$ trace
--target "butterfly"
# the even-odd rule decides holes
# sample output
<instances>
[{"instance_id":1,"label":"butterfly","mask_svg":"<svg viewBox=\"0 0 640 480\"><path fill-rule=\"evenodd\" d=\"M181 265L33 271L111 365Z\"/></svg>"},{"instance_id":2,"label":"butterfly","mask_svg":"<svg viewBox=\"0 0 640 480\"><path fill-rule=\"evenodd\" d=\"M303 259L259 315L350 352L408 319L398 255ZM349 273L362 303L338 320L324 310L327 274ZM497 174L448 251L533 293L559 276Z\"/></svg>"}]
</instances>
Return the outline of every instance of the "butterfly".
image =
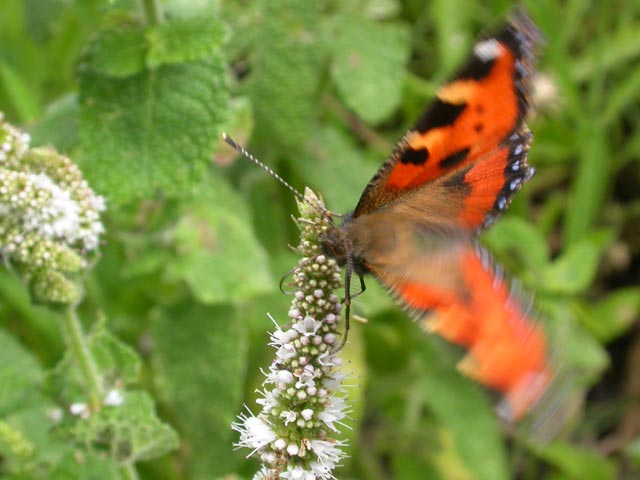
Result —
<instances>
[{"instance_id":1,"label":"butterfly","mask_svg":"<svg viewBox=\"0 0 640 480\"><path fill-rule=\"evenodd\" d=\"M509 205L515 194L535 173L526 161L533 137L525 122L531 107L531 84L537 53L542 42L541 33L523 10L515 10L499 30L478 40L465 64L449 82L440 87L434 100L400 142L366 187L354 211L344 217L341 224L333 224L320 238L324 251L346 267L346 302L349 307L351 276L357 275L364 290L363 275L369 274L376 278L428 331L436 333L468 351L457 367L472 379L499 392L502 398L497 411L509 421L520 420L541 401L554 379L550 345L528 301L512 292L503 274L477 240L477 235L492 224Z\"/></svg>"},{"instance_id":2,"label":"butterfly","mask_svg":"<svg viewBox=\"0 0 640 480\"><path fill-rule=\"evenodd\" d=\"M476 42L467 61L451 80L440 87L434 100L397 145L390 156L367 185L353 213L341 216L341 224L334 223L334 215L320 207L330 219L330 225L320 238L322 250L346 268L345 294L347 333L351 298L351 280L354 274L360 278L361 294L365 289L364 275L371 274L426 329L465 349L467 353L458 364L459 370L476 381L498 392L502 398L497 408L499 415L509 422L519 421L536 410L532 433L540 439L554 435L560 423L551 421L563 414L559 405L566 392L567 375L561 373L552 347L527 297L519 295L477 239L478 234L491 225L511 203L515 194L534 174L534 168L528 165L527 158L533 137L525 122L531 108L532 78L538 51L542 43L541 33L523 9L517 8L497 32L483 37ZM274 176L304 202L304 197L272 170L224 134L227 143Z\"/></svg>"}]
</instances>

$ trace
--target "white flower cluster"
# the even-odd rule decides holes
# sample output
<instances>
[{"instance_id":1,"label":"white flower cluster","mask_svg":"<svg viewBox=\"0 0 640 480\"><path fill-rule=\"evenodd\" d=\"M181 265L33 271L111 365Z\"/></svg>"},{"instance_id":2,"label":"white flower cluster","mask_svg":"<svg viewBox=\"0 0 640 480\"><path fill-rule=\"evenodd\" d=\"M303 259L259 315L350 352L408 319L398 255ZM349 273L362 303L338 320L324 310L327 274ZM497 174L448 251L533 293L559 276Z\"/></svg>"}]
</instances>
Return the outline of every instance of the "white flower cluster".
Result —
<instances>
[{"instance_id":1,"label":"white flower cluster","mask_svg":"<svg viewBox=\"0 0 640 480\"><path fill-rule=\"evenodd\" d=\"M75 272L87 265L82 257L98 248L100 235L104 230L99 213L105 209L104 199L93 192L84 179L78 167L68 158L50 149L41 148L29 149L30 135L21 132L6 122L0 112L0 256L5 260L17 265L26 280L31 281L44 299L55 301L70 301L77 293L70 283L65 284L60 272Z\"/></svg>"},{"instance_id":2,"label":"white flower cluster","mask_svg":"<svg viewBox=\"0 0 640 480\"><path fill-rule=\"evenodd\" d=\"M232 425L240 434L239 446L252 449L250 455L258 454L263 464L262 468L253 479L285 479L322 480L335 478L332 472L344 456L344 442L333 438L348 412L342 385L344 374L340 371L341 361L337 354L339 339L337 328L342 304L333 292L341 286L340 268L334 260L321 254L317 239L326 221L318 209L319 199L307 191L308 204L301 205L301 242L298 250L303 256L293 275L293 283L297 288L289 315L293 324L284 330L277 325L270 344L277 350L261 392L262 398L256 401L263 407L257 417L252 414L238 416L240 421Z\"/></svg>"}]
</instances>

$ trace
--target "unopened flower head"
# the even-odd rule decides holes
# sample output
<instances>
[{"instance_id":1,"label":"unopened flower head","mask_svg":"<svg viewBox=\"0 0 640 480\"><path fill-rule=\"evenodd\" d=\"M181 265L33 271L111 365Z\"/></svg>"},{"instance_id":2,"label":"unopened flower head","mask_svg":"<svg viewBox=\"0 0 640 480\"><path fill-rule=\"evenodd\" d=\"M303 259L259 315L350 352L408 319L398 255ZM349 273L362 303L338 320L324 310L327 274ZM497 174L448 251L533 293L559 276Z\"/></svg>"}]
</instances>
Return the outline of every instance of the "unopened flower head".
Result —
<instances>
[{"instance_id":1,"label":"unopened flower head","mask_svg":"<svg viewBox=\"0 0 640 480\"><path fill-rule=\"evenodd\" d=\"M80 271L87 266L86 257L98 248L100 235L104 230L99 213L105 209L104 199L96 195L84 179L78 167L67 157L47 148L29 148L30 136L5 122L0 112L0 256L7 262L16 267L41 299L55 302L70 303L78 297L78 288L69 278L68 274Z\"/></svg>"},{"instance_id":2,"label":"unopened flower head","mask_svg":"<svg viewBox=\"0 0 640 480\"><path fill-rule=\"evenodd\" d=\"M297 251L303 256L293 274L294 298L288 315L292 323L284 329L277 325L271 336L271 345L277 350L257 403L263 408L257 415L241 415L232 428L240 432L239 446L251 449L249 456L256 455L262 460L262 467L253 479L291 479L322 480L335 478L332 472L344 456L344 442L332 437L338 433L348 412L341 381L345 375L338 370L342 362L337 353L338 339L337 322L342 306L335 292L342 285L340 269L334 260L323 255L319 246L318 237L328 225L320 207L320 201L312 192L306 191L307 202L300 204L301 218L298 224L301 231L301 241Z\"/></svg>"}]
</instances>

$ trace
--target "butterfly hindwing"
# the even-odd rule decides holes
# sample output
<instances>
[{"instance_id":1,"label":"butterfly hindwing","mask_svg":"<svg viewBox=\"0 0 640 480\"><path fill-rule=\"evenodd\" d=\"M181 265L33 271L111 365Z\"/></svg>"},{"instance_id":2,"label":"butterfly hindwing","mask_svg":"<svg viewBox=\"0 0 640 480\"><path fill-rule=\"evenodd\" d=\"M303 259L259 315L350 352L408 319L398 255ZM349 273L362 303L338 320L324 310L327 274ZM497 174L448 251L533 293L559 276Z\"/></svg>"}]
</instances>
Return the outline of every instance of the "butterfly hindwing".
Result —
<instances>
[{"instance_id":1,"label":"butterfly hindwing","mask_svg":"<svg viewBox=\"0 0 640 480\"><path fill-rule=\"evenodd\" d=\"M469 213L461 213L463 225L473 228L486 225L484 215L494 217L501 204L508 204L509 197L503 194L508 181L507 168L515 157L523 172L527 170L526 157L530 136L524 122L529 109L530 77L540 36L536 26L522 13L517 11L499 32L476 43L470 59L452 80L439 89L436 99L398 145L393 153L367 186L355 210L354 217L370 213L447 177L447 184L453 190L460 190L454 181L463 179L460 172L473 170L472 177L482 178L492 185L493 198L487 197L489 191L471 188L467 190ZM502 168L494 168L497 162Z\"/></svg>"},{"instance_id":2,"label":"butterfly hindwing","mask_svg":"<svg viewBox=\"0 0 640 480\"><path fill-rule=\"evenodd\" d=\"M530 304L512 293L509 284L494 267L490 258L464 230L438 223L420 223L395 208L356 219L351 227L353 233L358 235L355 248L365 266L425 328L464 348L468 352L459 364L459 369L478 382L501 393L504 399L501 408L503 415L510 420L517 420L523 417L537 401L550 383L553 373L548 362L549 354L545 336L531 309Z\"/></svg>"}]
</instances>

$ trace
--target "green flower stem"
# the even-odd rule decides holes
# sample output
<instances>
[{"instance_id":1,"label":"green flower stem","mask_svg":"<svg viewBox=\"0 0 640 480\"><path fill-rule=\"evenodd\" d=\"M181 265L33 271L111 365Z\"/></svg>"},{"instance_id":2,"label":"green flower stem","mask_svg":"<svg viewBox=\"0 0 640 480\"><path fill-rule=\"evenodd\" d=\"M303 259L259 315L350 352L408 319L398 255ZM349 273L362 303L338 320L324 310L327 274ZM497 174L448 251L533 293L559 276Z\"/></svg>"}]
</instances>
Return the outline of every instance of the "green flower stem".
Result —
<instances>
[{"instance_id":1,"label":"green flower stem","mask_svg":"<svg viewBox=\"0 0 640 480\"><path fill-rule=\"evenodd\" d=\"M75 307L71 306L65 310L65 314L63 317L63 327L67 343L78 366L89 394L89 403L93 411L100 406L103 396L100 378L93 358L89 349L88 344L75 310Z\"/></svg>"},{"instance_id":2,"label":"green flower stem","mask_svg":"<svg viewBox=\"0 0 640 480\"><path fill-rule=\"evenodd\" d=\"M162 22L162 13L161 6L159 0L138 0L139 8L147 25L154 25L158 24Z\"/></svg>"}]
</instances>

